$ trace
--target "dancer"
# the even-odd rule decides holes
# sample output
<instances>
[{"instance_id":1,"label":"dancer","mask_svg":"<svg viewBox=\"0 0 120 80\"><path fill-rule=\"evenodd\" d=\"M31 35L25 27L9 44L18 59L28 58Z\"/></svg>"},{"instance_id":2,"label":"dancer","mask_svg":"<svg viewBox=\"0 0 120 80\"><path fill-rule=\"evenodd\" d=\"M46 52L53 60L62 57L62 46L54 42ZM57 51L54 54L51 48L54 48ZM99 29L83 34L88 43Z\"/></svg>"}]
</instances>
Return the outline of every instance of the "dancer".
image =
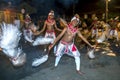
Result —
<instances>
[{"instance_id":1,"label":"dancer","mask_svg":"<svg viewBox=\"0 0 120 80\"><path fill-rule=\"evenodd\" d=\"M59 31L62 31L61 29L57 28L56 22L54 18L54 11L52 10L49 12L47 20L46 19L42 30L40 32L35 33L37 35L41 34L43 31L45 31L46 28L45 38L49 37L49 38L53 38L53 42L56 37L56 35L55 35L55 29ZM54 53L56 50L55 50L56 47L54 49ZM43 50L46 51L46 48ZM54 29L54 28L56 28Z\"/></svg>"},{"instance_id":2,"label":"dancer","mask_svg":"<svg viewBox=\"0 0 120 80\"><path fill-rule=\"evenodd\" d=\"M55 39L57 37L55 36L55 31L54 31L54 28L59 31L62 31L61 29L57 28L56 22L54 18L54 11L52 10L49 12L47 20L46 19L43 27L42 30L36 34L41 34L42 32L45 31L45 29L46 29L45 37L51 37ZM47 29L46 29L47 28Z\"/></svg>"},{"instance_id":3,"label":"dancer","mask_svg":"<svg viewBox=\"0 0 120 80\"><path fill-rule=\"evenodd\" d=\"M57 28L56 22L54 18L54 12L52 9L48 15L48 19L46 20L45 21L44 25L41 31L34 31L33 35L34 34L35 35L39 35L46 30L45 37L40 36L36 38L34 42L33 41L33 46L41 45L45 45L44 48L45 46L44 51L43 53L47 53L47 46L48 44L53 43L54 39L56 38L55 33L55 29L59 30L57 31L63 31L61 29ZM48 54L43 54L44 56L40 58L36 58L32 63L32 66L36 67L45 62L48 60ZM56 45L54 48L54 54L56 51Z\"/></svg>"},{"instance_id":4,"label":"dancer","mask_svg":"<svg viewBox=\"0 0 120 80\"><path fill-rule=\"evenodd\" d=\"M80 70L80 54L78 50L74 44L74 39L77 33L79 37L83 40L91 47L93 47L82 35L80 31L78 29L78 25L80 20L79 19L79 15L78 14L74 14L76 15L72 18L70 23L68 24L63 22L63 21L61 18L60 21L61 21L65 24L63 25L67 25L66 26L63 30L54 41L53 44L52 43L49 47L49 50L51 50L51 48L55 45L57 41L59 41L59 39L61 39L60 44L59 42L58 47L55 56L56 54L55 64L55 66L56 68L60 60L64 53L65 54L66 54L74 57L75 59L76 66L76 70L79 74L83 74ZM62 36L62 40L61 38Z\"/></svg>"}]
</instances>

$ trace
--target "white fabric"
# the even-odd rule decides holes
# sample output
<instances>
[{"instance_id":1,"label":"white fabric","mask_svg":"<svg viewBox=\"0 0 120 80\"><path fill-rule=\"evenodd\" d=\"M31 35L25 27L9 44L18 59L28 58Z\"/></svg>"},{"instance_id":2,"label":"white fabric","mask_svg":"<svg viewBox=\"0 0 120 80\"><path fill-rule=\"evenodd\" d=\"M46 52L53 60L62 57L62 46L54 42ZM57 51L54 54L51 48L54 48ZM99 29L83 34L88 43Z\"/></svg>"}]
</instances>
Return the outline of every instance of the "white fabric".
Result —
<instances>
[{"instance_id":1,"label":"white fabric","mask_svg":"<svg viewBox=\"0 0 120 80\"><path fill-rule=\"evenodd\" d=\"M79 18L78 18L74 16L71 20L72 21L76 19L79 23Z\"/></svg>"},{"instance_id":2,"label":"white fabric","mask_svg":"<svg viewBox=\"0 0 120 80\"><path fill-rule=\"evenodd\" d=\"M53 32L50 33L48 32L45 33L45 38L49 37L54 39L52 40L54 41L56 38L55 33ZM52 42L52 43L53 43L54 42Z\"/></svg>"},{"instance_id":3,"label":"white fabric","mask_svg":"<svg viewBox=\"0 0 120 80\"><path fill-rule=\"evenodd\" d=\"M40 65L48 60L48 55L44 55L44 56L40 58L36 58L32 63L32 66L36 67Z\"/></svg>"},{"instance_id":4,"label":"white fabric","mask_svg":"<svg viewBox=\"0 0 120 80\"><path fill-rule=\"evenodd\" d=\"M80 56L79 58L80 54L78 50L74 51L70 51L69 53L65 53L63 51L65 48L67 46L61 43L59 43L57 50L55 62L55 66L56 68L60 60L63 55L64 54L66 54L75 58L76 68L76 70L80 70ZM68 46L68 49L71 50L71 49L73 45L74 44L72 44Z\"/></svg>"},{"instance_id":5,"label":"white fabric","mask_svg":"<svg viewBox=\"0 0 120 80\"><path fill-rule=\"evenodd\" d=\"M33 46L42 45L49 44L53 42L53 38L47 38L39 36L40 37L37 37L33 43Z\"/></svg>"},{"instance_id":6,"label":"white fabric","mask_svg":"<svg viewBox=\"0 0 120 80\"><path fill-rule=\"evenodd\" d=\"M79 71L80 69L80 57L74 57L75 59L76 66L76 70Z\"/></svg>"},{"instance_id":7,"label":"white fabric","mask_svg":"<svg viewBox=\"0 0 120 80\"><path fill-rule=\"evenodd\" d=\"M26 54L25 53L21 53L23 52L22 49L21 50L18 46L21 35L21 33L17 26L11 24L7 24L3 23L1 26L2 34L0 36L0 40L1 38L0 42L0 46L2 49L2 50L4 53L10 60L14 66L19 66L23 65L26 61Z\"/></svg>"},{"instance_id":8,"label":"white fabric","mask_svg":"<svg viewBox=\"0 0 120 80\"><path fill-rule=\"evenodd\" d=\"M28 30L24 30L24 36L25 40L27 40L29 42L33 42L33 36L32 38L33 34L32 32L29 28Z\"/></svg>"}]
</instances>

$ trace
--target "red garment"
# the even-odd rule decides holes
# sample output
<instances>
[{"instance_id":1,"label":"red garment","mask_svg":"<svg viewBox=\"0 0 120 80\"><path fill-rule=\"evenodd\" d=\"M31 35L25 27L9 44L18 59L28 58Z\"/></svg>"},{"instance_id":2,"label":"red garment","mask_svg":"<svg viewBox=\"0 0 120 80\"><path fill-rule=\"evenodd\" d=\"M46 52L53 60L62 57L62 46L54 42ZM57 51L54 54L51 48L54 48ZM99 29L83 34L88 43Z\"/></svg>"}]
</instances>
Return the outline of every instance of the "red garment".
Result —
<instances>
[{"instance_id":1,"label":"red garment","mask_svg":"<svg viewBox=\"0 0 120 80\"><path fill-rule=\"evenodd\" d=\"M71 42L69 43L70 42L61 41L62 44L66 45L65 51L63 52L68 53L69 51L68 46L71 45L72 45L72 52L77 50L76 46L73 44L73 46Z\"/></svg>"},{"instance_id":2,"label":"red garment","mask_svg":"<svg viewBox=\"0 0 120 80\"><path fill-rule=\"evenodd\" d=\"M53 32L55 35L55 31L53 30L48 31L50 30L46 30L46 33L52 34Z\"/></svg>"},{"instance_id":3,"label":"red garment","mask_svg":"<svg viewBox=\"0 0 120 80\"><path fill-rule=\"evenodd\" d=\"M47 33L52 33L56 31L53 30L46 30Z\"/></svg>"},{"instance_id":4,"label":"red garment","mask_svg":"<svg viewBox=\"0 0 120 80\"><path fill-rule=\"evenodd\" d=\"M72 51L76 51L77 49L75 45L73 45L72 50Z\"/></svg>"}]
</instances>

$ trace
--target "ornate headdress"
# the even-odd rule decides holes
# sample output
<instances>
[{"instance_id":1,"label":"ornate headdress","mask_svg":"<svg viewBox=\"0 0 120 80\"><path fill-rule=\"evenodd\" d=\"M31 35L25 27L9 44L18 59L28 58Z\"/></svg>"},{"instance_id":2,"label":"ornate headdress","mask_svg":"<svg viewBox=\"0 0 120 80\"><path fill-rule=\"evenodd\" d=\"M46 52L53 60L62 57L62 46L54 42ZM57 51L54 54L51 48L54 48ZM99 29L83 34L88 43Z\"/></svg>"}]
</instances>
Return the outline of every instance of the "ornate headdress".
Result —
<instances>
[{"instance_id":1,"label":"ornate headdress","mask_svg":"<svg viewBox=\"0 0 120 80\"><path fill-rule=\"evenodd\" d=\"M79 15L78 14L74 14L76 15L70 20L72 21L76 19L79 23L80 19L79 21Z\"/></svg>"},{"instance_id":2,"label":"ornate headdress","mask_svg":"<svg viewBox=\"0 0 120 80\"><path fill-rule=\"evenodd\" d=\"M49 15L53 15L54 17L54 12L55 11L51 10L48 15L51 16Z\"/></svg>"}]
</instances>

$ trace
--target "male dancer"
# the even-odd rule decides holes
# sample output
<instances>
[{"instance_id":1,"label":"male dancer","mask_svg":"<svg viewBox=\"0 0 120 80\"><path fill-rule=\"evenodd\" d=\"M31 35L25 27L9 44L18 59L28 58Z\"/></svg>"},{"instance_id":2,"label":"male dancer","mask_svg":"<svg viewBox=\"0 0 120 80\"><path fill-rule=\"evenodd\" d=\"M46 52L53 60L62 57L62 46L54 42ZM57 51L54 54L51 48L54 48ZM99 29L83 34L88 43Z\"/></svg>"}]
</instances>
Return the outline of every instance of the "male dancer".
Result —
<instances>
[{"instance_id":1,"label":"male dancer","mask_svg":"<svg viewBox=\"0 0 120 80\"><path fill-rule=\"evenodd\" d=\"M54 18L54 12L55 11L51 10L48 15L47 21L46 19L42 30L41 31L36 33L37 34L41 34L44 30L45 32L45 28L46 30L45 37L49 37L55 39L56 37L54 28L59 31L63 31L61 29L57 28L56 22ZM45 51L47 50L45 49L44 49ZM54 52L56 51L55 49Z\"/></svg>"},{"instance_id":2,"label":"male dancer","mask_svg":"<svg viewBox=\"0 0 120 80\"><path fill-rule=\"evenodd\" d=\"M91 48L92 46L82 35L80 31L79 32L77 25L78 27L79 21L79 16L77 13L71 20L71 22L69 24L65 23L64 22L61 18L60 20L65 24L63 25L67 25L66 26L63 30L54 41L53 44L52 43L49 47L49 50L51 50L51 48L55 45L57 41L59 41L60 38L61 40L59 44L55 55L56 55L55 64L55 66L56 68L63 54L66 54L74 57L75 58L76 68L76 69L79 74L83 74L80 70L80 54L78 50L74 44L74 39L77 33L80 38L81 36L81 39L85 41ZM62 40L61 38L62 36Z\"/></svg>"}]
</instances>

